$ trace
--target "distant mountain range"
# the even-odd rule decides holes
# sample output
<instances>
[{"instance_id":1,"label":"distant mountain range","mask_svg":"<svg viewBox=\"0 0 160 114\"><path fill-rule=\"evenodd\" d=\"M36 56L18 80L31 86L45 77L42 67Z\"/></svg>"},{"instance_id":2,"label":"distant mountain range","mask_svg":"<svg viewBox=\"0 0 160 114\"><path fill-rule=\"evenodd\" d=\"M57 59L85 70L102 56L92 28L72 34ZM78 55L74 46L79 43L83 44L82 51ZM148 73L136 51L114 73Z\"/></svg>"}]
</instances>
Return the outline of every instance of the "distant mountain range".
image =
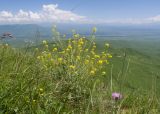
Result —
<instances>
[{"instance_id":1,"label":"distant mountain range","mask_svg":"<svg viewBox=\"0 0 160 114\"><path fill-rule=\"evenodd\" d=\"M47 38L50 33L51 33L49 28L47 26L46 28L38 25L32 24L26 24L24 25L0 25L0 35L4 33L4 32L8 32L12 34L13 34L13 36L19 39L24 38L28 37L27 38L29 39L34 38L36 36L37 32L42 33L43 36L47 35Z\"/></svg>"},{"instance_id":2,"label":"distant mountain range","mask_svg":"<svg viewBox=\"0 0 160 114\"><path fill-rule=\"evenodd\" d=\"M155 26L119 26L95 25L90 25L72 24L59 24L57 25L58 31L59 31L64 34L66 34L70 37L72 29L74 29L79 33L83 35L90 35L91 31L91 29L95 26L99 29L98 30L96 34L99 37L104 37L102 38L109 37L122 37L126 38L131 37L145 36L147 37L152 36L152 37L156 36L158 38L160 35L160 27ZM27 24L16 24L14 25L0 25L0 35L1 35L5 32L9 32L14 35L17 39L33 39L37 37L37 36L43 38L50 38L52 37L52 33L51 30L52 26L51 25L43 26L45 25Z\"/></svg>"}]
</instances>

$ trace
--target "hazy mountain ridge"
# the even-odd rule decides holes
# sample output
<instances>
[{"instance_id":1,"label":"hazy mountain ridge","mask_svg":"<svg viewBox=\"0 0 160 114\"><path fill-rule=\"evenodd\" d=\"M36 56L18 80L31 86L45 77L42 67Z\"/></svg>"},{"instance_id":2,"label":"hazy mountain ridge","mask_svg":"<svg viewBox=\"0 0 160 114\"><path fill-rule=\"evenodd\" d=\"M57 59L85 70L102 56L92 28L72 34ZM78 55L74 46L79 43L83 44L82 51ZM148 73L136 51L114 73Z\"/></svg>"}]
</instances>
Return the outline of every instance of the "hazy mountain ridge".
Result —
<instances>
[{"instance_id":1,"label":"hazy mountain ridge","mask_svg":"<svg viewBox=\"0 0 160 114\"><path fill-rule=\"evenodd\" d=\"M73 25L65 24L59 24L57 25L58 31L59 31L64 34L66 34L70 35L72 30L73 29L79 33L83 35L90 35L91 33L91 29L95 26L99 29L98 30L96 34L98 36L103 37L107 36L108 37L124 37L125 39L129 37L143 37L143 36L147 38L148 37L158 38L160 35L159 30L160 32L160 28L156 27L155 28L153 27L129 26L116 26L100 25L83 25L77 24L78 25L71 24ZM11 25L0 25L0 34L4 33L5 32L10 32L16 36L14 37L19 37L17 38L24 37L31 37L35 36L36 32L38 31L41 35L43 37L51 37L52 33L51 30L52 26L50 24L50 26L48 25L46 26L34 24L15 24Z\"/></svg>"}]
</instances>

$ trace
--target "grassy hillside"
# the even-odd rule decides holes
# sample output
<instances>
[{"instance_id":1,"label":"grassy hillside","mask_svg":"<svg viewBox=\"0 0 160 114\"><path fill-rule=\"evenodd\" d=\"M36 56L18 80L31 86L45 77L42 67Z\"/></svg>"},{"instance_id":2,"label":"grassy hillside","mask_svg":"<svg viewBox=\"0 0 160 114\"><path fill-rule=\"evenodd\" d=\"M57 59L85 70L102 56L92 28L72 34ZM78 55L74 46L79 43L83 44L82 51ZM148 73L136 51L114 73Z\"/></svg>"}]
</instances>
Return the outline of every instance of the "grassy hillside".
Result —
<instances>
[{"instance_id":1,"label":"grassy hillside","mask_svg":"<svg viewBox=\"0 0 160 114\"><path fill-rule=\"evenodd\" d=\"M119 78L123 77L124 74L125 76L126 84L127 84L133 88L134 89L141 88L146 90L150 90L151 89L153 84L156 84L156 90L158 95L160 95L160 86L158 82L159 82L160 78L160 73L159 69L160 63L157 61L160 61L159 56L159 49L160 51L159 41L136 41L114 40L108 40L105 42L109 42L111 45L112 46L110 50L112 53L114 58L113 58L111 63L113 66L113 76L116 78L119 74L120 76ZM104 41L99 40L97 41L100 48L100 49L103 48L102 45ZM124 65L124 73L123 75L121 74L123 67ZM125 67L129 66L128 67L128 68Z\"/></svg>"},{"instance_id":2,"label":"grassy hillside","mask_svg":"<svg viewBox=\"0 0 160 114\"><path fill-rule=\"evenodd\" d=\"M143 45L126 41L115 41L109 40L105 42L110 42L110 49L108 44L104 46L105 41L99 40L95 42L90 39L86 39L76 33L71 40L61 41L57 35L57 43L49 43L45 41L39 46L20 49L15 49L12 47L4 44L0 46L0 81L1 79L0 88L0 113L7 113L11 114L20 113L50 114L51 113L100 113L138 113L159 113L159 100L160 86L158 82L159 80L159 63L158 52L159 46L150 53L146 52L148 43L143 43ZM118 92L122 94L123 98L116 100L112 98L112 92ZM101 51L105 49L105 54Z\"/></svg>"}]
</instances>

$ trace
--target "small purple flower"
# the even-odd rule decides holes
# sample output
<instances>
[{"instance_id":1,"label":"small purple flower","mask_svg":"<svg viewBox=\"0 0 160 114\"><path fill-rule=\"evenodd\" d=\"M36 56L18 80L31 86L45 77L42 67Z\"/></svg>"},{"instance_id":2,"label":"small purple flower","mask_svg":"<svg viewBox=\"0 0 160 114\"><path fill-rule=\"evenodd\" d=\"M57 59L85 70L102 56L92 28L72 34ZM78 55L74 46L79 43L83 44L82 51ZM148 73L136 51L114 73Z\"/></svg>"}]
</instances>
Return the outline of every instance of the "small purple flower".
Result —
<instances>
[{"instance_id":1,"label":"small purple flower","mask_svg":"<svg viewBox=\"0 0 160 114\"><path fill-rule=\"evenodd\" d=\"M116 92L112 93L112 99L114 100L118 100L122 99L122 95L119 93Z\"/></svg>"}]
</instances>

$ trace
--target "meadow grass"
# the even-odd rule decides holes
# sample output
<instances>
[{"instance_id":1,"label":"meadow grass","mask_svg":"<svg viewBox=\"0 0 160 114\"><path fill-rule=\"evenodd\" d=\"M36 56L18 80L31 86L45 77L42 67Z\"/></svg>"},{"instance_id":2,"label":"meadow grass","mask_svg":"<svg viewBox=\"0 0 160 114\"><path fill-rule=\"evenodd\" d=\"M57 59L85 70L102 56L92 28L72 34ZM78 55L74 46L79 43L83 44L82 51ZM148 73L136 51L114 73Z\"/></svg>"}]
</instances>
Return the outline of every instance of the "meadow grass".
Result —
<instances>
[{"instance_id":1,"label":"meadow grass","mask_svg":"<svg viewBox=\"0 0 160 114\"><path fill-rule=\"evenodd\" d=\"M61 40L61 34L54 29L53 30L55 37L55 43L50 43L44 40L42 43L42 45L37 48L33 49L29 48L19 49L15 49L12 47L5 44L0 45L0 113L13 114L78 114L117 114L121 113L124 114L148 114L146 113L154 114L159 113L159 99L156 93L156 87L154 84L155 80L153 78L153 85L150 92L146 91L141 88L135 88L131 86L125 86L129 76L128 75L129 65L132 59L133 58L128 57L124 57L117 59L112 50L110 51L110 47L108 43L105 44L103 51L97 50L97 46L95 40L94 42L96 29L94 28L92 33L89 39L82 36L78 34L74 33L71 39L65 40ZM112 92L119 92L123 95L122 99L116 100L112 99ZM121 68L121 72L120 70L114 70L113 62L119 62L119 66L116 66Z\"/></svg>"}]
</instances>

